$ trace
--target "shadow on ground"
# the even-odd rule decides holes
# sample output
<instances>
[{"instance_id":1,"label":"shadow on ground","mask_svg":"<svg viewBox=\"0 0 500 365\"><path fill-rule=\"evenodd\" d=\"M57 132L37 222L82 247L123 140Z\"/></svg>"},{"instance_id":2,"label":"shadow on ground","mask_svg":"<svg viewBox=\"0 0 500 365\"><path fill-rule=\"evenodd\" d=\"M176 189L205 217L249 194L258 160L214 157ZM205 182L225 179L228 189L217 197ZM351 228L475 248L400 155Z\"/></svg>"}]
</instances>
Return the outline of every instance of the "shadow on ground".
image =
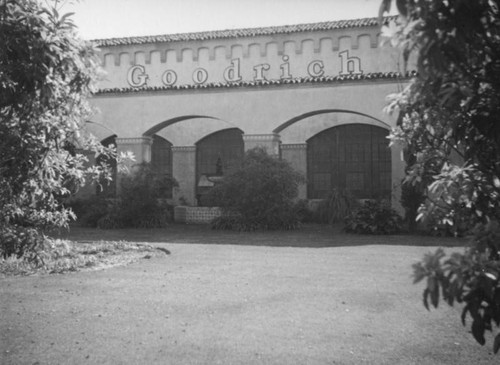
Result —
<instances>
[{"instance_id":1,"label":"shadow on ground","mask_svg":"<svg viewBox=\"0 0 500 365\"><path fill-rule=\"evenodd\" d=\"M52 236L64 238L79 242L106 241L117 241L163 243L173 243L219 244L282 247L304 247L315 248L372 245L432 246L451 247L463 246L467 245L467 239L460 239L448 237L436 237L420 235L366 235L348 234L343 231L341 225L334 226L314 224L303 225L300 229L291 231L265 231L243 232L212 230L209 225L196 225L172 224L165 228L157 229L117 229L105 230L75 226L71 226L69 231L59 233Z\"/></svg>"}]
</instances>

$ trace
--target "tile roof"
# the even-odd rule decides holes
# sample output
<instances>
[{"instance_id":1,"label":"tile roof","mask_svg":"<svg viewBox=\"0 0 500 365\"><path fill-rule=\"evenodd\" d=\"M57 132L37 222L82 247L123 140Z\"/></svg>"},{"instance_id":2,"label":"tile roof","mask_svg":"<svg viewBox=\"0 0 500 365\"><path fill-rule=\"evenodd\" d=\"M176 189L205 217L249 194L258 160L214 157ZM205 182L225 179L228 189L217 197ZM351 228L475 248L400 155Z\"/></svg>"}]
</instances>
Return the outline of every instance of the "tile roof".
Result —
<instances>
[{"instance_id":1,"label":"tile roof","mask_svg":"<svg viewBox=\"0 0 500 365\"><path fill-rule=\"evenodd\" d=\"M252 37L266 35L285 34L312 31L317 31L366 27L378 25L377 18L362 18L358 19L342 20L325 22L291 25L265 27L222 30L164 35L143 36L103 39L97 39L92 41L98 46L102 46L109 47L113 46L158 43L162 43L186 41L200 41L218 39L244 37ZM396 18L396 16L392 16L384 18L384 23L388 21Z\"/></svg>"},{"instance_id":2,"label":"tile roof","mask_svg":"<svg viewBox=\"0 0 500 365\"><path fill-rule=\"evenodd\" d=\"M216 82L201 84L192 84L165 86L149 86L137 88L128 87L124 88L109 88L99 89L95 95L125 93L132 93L177 90L210 89L235 88L244 87L260 87L284 85L314 83L337 83L353 81L374 80L401 79L408 79L416 76L416 71L410 71L405 74L398 72L388 72L366 73L358 75L336 76L308 77L301 77L289 79L270 80L262 81L244 81L228 83Z\"/></svg>"}]
</instances>

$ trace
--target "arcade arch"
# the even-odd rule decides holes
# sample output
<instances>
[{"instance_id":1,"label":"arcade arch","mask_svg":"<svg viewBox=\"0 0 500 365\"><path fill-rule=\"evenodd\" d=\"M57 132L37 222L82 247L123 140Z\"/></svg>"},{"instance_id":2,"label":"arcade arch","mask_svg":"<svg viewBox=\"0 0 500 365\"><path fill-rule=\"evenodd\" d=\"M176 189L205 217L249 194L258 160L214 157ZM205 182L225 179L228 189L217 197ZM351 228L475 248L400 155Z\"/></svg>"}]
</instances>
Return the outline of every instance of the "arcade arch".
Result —
<instances>
[{"instance_id":1,"label":"arcade arch","mask_svg":"<svg viewBox=\"0 0 500 365\"><path fill-rule=\"evenodd\" d=\"M90 121L86 121L85 126L86 126L85 130L86 132L91 134L101 141L101 143L111 136L117 137L117 132L116 132L112 129L106 126L105 124L88 120Z\"/></svg>"},{"instance_id":2,"label":"arcade arch","mask_svg":"<svg viewBox=\"0 0 500 365\"><path fill-rule=\"evenodd\" d=\"M286 121L273 130L273 133L278 133L281 137L281 142L285 144L299 143L303 143L313 136L329 128L346 124L365 124L377 126L390 130L390 125L381 120L366 114L350 110L338 109L322 109L301 114Z\"/></svg>"},{"instance_id":3,"label":"arcade arch","mask_svg":"<svg viewBox=\"0 0 500 365\"><path fill-rule=\"evenodd\" d=\"M300 198L317 199L325 198L333 188L348 189L358 198L390 198L391 188L391 175L393 159L393 152L389 147L388 134L391 127L383 121L366 114L350 110L340 109L322 109L301 114L281 124L272 131L281 135L281 155L297 170L307 176L307 185L301 188Z\"/></svg>"},{"instance_id":4,"label":"arcade arch","mask_svg":"<svg viewBox=\"0 0 500 365\"><path fill-rule=\"evenodd\" d=\"M243 131L230 122L215 117L203 115L187 115L171 118L155 125L143 133L144 143L151 145L151 162L157 171L169 172L178 182L179 186L175 188L172 196L175 201L184 201L189 204L197 204L200 196L208 190L200 186L200 180L203 175L205 179L220 174L226 174L232 171L237 164L243 157L244 150ZM220 164L219 172L216 165L219 160Z\"/></svg>"},{"instance_id":5,"label":"arcade arch","mask_svg":"<svg viewBox=\"0 0 500 365\"><path fill-rule=\"evenodd\" d=\"M163 122L157 124L144 133L143 136L152 136L153 134L161 137L169 141L174 146L193 146L201 139L215 132L230 128L236 128L233 124L224 120L215 117L198 115L188 115L186 116L181 116L169 119Z\"/></svg>"}]
</instances>

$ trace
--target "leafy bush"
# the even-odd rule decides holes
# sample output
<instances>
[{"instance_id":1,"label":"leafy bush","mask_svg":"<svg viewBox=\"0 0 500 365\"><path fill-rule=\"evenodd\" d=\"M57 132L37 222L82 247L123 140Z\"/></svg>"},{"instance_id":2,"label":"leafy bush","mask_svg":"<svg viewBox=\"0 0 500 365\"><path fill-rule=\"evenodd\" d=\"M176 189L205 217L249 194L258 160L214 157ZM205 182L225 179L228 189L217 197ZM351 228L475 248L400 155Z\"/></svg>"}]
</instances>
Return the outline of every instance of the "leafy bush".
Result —
<instances>
[{"instance_id":1,"label":"leafy bush","mask_svg":"<svg viewBox=\"0 0 500 365\"><path fill-rule=\"evenodd\" d=\"M474 231L473 244L463 253L453 253L448 259L442 249L438 249L435 253L428 253L422 261L413 265L414 273L414 284L426 279L426 285L423 295L423 304L429 310L431 305L437 309L441 294L444 302L451 306L456 302L465 304L461 317L462 323L465 327L467 315L471 317L471 332L475 340L482 345L486 343L485 334L487 330L493 332L493 325L500 326L500 262L499 258L500 246L500 230L498 222L490 222L488 227L478 224ZM497 353L500 348L500 332L494 339L494 352Z\"/></svg>"},{"instance_id":2,"label":"leafy bush","mask_svg":"<svg viewBox=\"0 0 500 365\"><path fill-rule=\"evenodd\" d=\"M92 227L97 227L99 220L105 216L108 212L112 199L102 195L96 195L83 199L77 199L68 201L65 205L69 208L71 208L77 218L79 224L83 226Z\"/></svg>"},{"instance_id":3,"label":"leafy bush","mask_svg":"<svg viewBox=\"0 0 500 365\"><path fill-rule=\"evenodd\" d=\"M293 209L296 213L298 217L299 222L304 223L313 223L317 222L316 217L315 211L310 207L308 200L302 199L296 202Z\"/></svg>"},{"instance_id":4,"label":"leafy bush","mask_svg":"<svg viewBox=\"0 0 500 365\"><path fill-rule=\"evenodd\" d=\"M405 210L405 220L408 226L410 232L415 232L418 228L417 220L418 213L418 209L425 200L425 195L422 187L412 184L408 182L403 182L401 188L401 204Z\"/></svg>"},{"instance_id":5,"label":"leafy bush","mask_svg":"<svg viewBox=\"0 0 500 365\"><path fill-rule=\"evenodd\" d=\"M373 234L394 234L402 231L402 218L384 202L367 200L362 207L359 208L349 215L345 220L345 230L350 233Z\"/></svg>"},{"instance_id":6,"label":"leafy bush","mask_svg":"<svg viewBox=\"0 0 500 365\"><path fill-rule=\"evenodd\" d=\"M407 59L415 60L417 74L400 93L390 96L389 111L397 111L399 122L390 137L392 142L410 146L416 154L415 163L407 169L407 180L413 182L425 181L425 176L432 176L432 181L423 184L429 199L418 211L424 217L436 207L441 210L443 223L478 223L471 248L464 254L455 253L446 261L442 251L426 257L416 269L416 281L427 279L424 300L430 297L432 305L437 306L441 293L447 304L453 304L453 300L466 303L461 320L470 312L472 319L472 335L481 344L485 343L484 332L500 326L500 314L499 269L500 265L498 224L500 220L500 125L500 71L500 12L498 0L456 1L424 0L406 1L398 0L399 22L384 29L384 34L391 36L391 43L398 46ZM496 335L493 348L495 354L500 348L500 335ZM383 0L382 13L389 8L390 0Z\"/></svg>"},{"instance_id":7,"label":"leafy bush","mask_svg":"<svg viewBox=\"0 0 500 365\"><path fill-rule=\"evenodd\" d=\"M288 214L283 212L278 216L271 218L262 219L256 218L251 219L245 218L240 215L236 214L223 215L212 220L211 225L212 229L223 230L250 231L255 231L260 229L275 230L293 230L299 228L301 220L299 215L295 209L292 209Z\"/></svg>"},{"instance_id":8,"label":"leafy bush","mask_svg":"<svg viewBox=\"0 0 500 365\"><path fill-rule=\"evenodd\" d=\"M65 228L74 214L60 202L87 181L96 179L103 174L109 178L109 171L103 166L87 166L88 158L71 147L77 145L99 155L117 157L114 149L101 147L97 140L83 132L85 122L93 114L88 98L94 90L99 73L98 67L99 59L91 42L85 42L76 38L75 27L70 14L59 14L55 7L35 0L2 0L0 14L0 224L0 254L5 256L12 255L25 255L36 258L36 251L42 247L44 242L43 231L49 228Z\"/></svg>"},{"instance_id":9,"label":"leafy bush","mask_svg":"<svg viewBox=\"0 0 500 365\"><path fill-rule=\"evenodd\" d=\"M158 249L149 245L139 244L120 241L102 241L91 243L80 243L76 244L70 241L58 239L46 239L43 249L38 250L38 260L34 261L25 256L21 258L11 256L5 259L0 258L0 276L30 275L36 273L60 273L77 271L83 268L95 267L101 264L105 265L126 263L131 262L141 257L145 257L154 255L158 253Z\"/></svg>"},{"instance_id":10,"label":"leafy bush","mask_svg":"<svg viewBox=\"0 0 500 365\"><path fill-rule=\"evenodd\" d=\"M336 188L333 188L329 195L319 204L317 209L314 213L315 219L318 223L325 223L332 224L336 222L344 220L347 216L351 214L353 210L358 204L353 195L347 190L340 190Z\"/></svg>"},{"instance_id":11,"label":"leafy bush","mask_svg":"<svg viewBox=\"0 0 500 365\"><path fill-rule=\"evenodd\" d=\"M110 217L116 217L121 221L121 225L125 227L148 228L163 227L172 216L169 211L169 206L166 202L166 197L168 193L178 183L172 177L156 173L151 167L149 163L142 163L137 166L137 170L134 173L124 176L121 181L121 187L119 203L111 208Z\"/></svg>"},{"instance_id":12,"label":"leafy bush","mask_svg":"<svg viewBox=\"0 0 500 365\"><path fill-rule=\"evenodd\" d=\"M105 195L97 195L85 200L79 200L70 203L76 214L80 223L84 225L104 229L112 229L128 227L139 228L153 228L164 227L173 217L172 206L167 203L166 198L168 191L178 183L171 177L156 173L148 163L140 163L135 172L122 176L120 194L116 199Z\"/></svg>"},{"instance_id":13,"label":"leafy bush","mask_svg":"<svg viewBox=\"0 0 500 365\"><path fill-rule=\"evenodd\" d=\"M240 168L230 175L226 176L222 182L209 192L207 198L223 208L226 214L214 221L213 228L218 229L252 230L261 229L296 229L299 225L298 209L294 209L294 200L298 193L298 185L304 181L302 175L295 171L287 162L268 155L264 149L256 148L247 152Z\"/></svg>"},{"instance_id":14,"label":"leafy bush","mask_svg":"<svg viewBox=\"0 0 500 365\"><path fill-rule=\"evenodd\" d=\"M463 237L472 232L474 227L474 223L469 216L462 214L463 208L458 206L453 210L451 214L441 209L432 208L432 211L420 216L419 223L425 233L433 236L454 237ZM418 210L421 212L429 205L425 204Z\"/></svg>"},{"instance_id":15,"label":"leafy bush","mask_svg":"<svg viewBox=\"0 0 500 365\"><path fill-rule=\"evenodd\" d=\"M28 227L18 224L10 224L5 226L0 226L0 257L6 258L11 256L19 258L23 257L31 261L38 262L39 260L38 252L45 247L47 240L45 236L32 227Z\"/></svg>"}]
</instances>

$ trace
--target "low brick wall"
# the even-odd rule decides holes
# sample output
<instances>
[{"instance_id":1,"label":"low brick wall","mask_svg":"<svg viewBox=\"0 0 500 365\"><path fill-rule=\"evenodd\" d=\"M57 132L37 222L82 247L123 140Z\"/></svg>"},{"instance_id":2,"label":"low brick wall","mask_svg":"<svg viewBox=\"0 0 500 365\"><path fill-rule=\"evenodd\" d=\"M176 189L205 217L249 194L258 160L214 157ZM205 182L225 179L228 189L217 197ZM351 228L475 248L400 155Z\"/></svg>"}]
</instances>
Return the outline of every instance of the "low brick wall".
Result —
<instances>
[{"instance_id":1,"label":"low brick wall","mask_svg":"<svg viewBox=\"0 0 500 365\"><path fill-rule=\"evenodd\" d=\"M174 209L174 218L175 222L190 224L206 224L211 222L215 218L219 217L222 213L221 208L217 207L201 207L179 206L175 206Z\"/></svg>"}]
</instances>

